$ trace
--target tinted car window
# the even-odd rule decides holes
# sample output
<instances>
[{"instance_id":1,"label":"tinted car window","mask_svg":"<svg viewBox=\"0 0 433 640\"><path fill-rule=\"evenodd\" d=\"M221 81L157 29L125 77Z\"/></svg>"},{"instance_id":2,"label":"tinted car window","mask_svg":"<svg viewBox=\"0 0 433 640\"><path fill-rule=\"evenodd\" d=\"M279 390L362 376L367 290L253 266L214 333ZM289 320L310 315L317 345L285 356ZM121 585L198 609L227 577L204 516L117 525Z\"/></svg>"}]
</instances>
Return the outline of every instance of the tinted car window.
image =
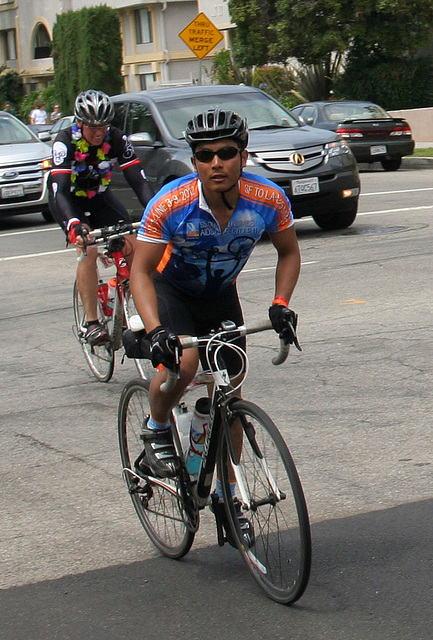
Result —
<instances>
[{"instance_id":1,"label":"tinted car window","mask_svg":"<svg viewBox=\"0 0 433 640\"><path fill-rule=\"evenodd\" d=\"M183 139L183 132L188 121L192 119L196 114L207 109L218 108L239 112L242 116L247 118L250 130L279 127L288 128L299 128L298 122L276 102L260 94L248 94L235 93L212 96L211 101L209 96L197 97L193 100L189 99L181 99L162 101L158 105L162 116L172 136L177 139Z\"/></svg>"},{"instance_id":2,"label":"tinted car window","mask_svg":"<svg viewBox=\"0 0 433 640\"><path fill-rule=\"evenodd\" d=\"M117 103L114 105L115 111L114 117L112 122L113 126L125 131L125 120L128 108L128 103L126 102L124 103Z\"/></svg>"},{"instance_id":3,"label":"tinted car window","mask_svg":"<svg viewBox=\"0 0 433 640\"><path fill-rule=\"evenodd\" d=\"M136 102L130 102L125 127L125 132L129 135L136 133L143 132L149 133L153 141L155 141L160 138L158 128L151 113L144 104Z\"/></svg>"},{"instance_id":4,"label":"tinted car window","mask_svg":"<svg viewBox=\"0 0 433 640\"><path fill-rule=\"evenodd\" d=\"M312 118L312 123L314 123L317 117L317 110L315 107L311 106L306 106L302 112L302 117L305 122L306 122L308 118Z\"/></svg>"},{"instance_id":5,"label":"tinted car window","mask_svg":"<svg viewBox=\"0 0 433 640\"><path fill-rule=\"evenodd\" d=\"M346 104L342 103L336 103L334 104L326 105L325 108L326 117L331 120L338 121L336 120L357 119L384 119L382 118L392 119L385 110L378 105L373 104L351 103Z\"/></svg>"}]
</instances>

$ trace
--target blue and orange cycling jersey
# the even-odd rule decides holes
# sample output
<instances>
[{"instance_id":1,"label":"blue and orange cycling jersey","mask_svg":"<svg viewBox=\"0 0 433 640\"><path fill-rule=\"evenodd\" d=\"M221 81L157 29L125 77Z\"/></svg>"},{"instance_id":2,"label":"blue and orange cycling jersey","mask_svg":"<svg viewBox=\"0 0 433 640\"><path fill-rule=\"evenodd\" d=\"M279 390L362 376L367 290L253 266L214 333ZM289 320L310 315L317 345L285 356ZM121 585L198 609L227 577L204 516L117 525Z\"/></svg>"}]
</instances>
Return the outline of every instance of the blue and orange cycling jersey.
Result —
<instances>
[{"instance_id":1,"label":"blue and orange cycling jersey","mask_svg":"<svg viewBox=\"0 0 433 640\"><path fill-rule=\"evenodd\" d=\"M259 176L244 172L239 180L239 198L226 229L221 229L205 200L197 174L191 174L176 180L163 187L146 206L138 233L138 240L167 244L167 248L157 269L171 284L190 296L206 298L221 294L236 278L246 263L253 249L265 231L272 234L283 230L294 224L290 204L284 192L274 183Z\"/></svg>"}]
</instances>

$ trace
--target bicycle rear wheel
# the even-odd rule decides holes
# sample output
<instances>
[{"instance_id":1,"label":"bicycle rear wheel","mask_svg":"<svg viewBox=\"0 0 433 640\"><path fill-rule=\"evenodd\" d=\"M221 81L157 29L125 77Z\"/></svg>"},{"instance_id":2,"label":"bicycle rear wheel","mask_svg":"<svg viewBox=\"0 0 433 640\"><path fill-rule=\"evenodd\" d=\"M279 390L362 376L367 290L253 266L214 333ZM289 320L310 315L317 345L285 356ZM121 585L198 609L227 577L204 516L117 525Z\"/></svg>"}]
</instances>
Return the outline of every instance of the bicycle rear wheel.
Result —
<instances>
[{"instance_id":1,"label":"bicycle rear wheel","mask_svg":"<svg viewBox=\"0 0 433 640\"><path fill-rule=\"evenodd\" d=\"M289 450L277 428L266 413L257 406L247 401L237 400L231 406L230 430L223 438L219 463L220 476L223 480L223 486L227 515L238 547L251 573L269 597L280 603L287 604L293 603L303 594L308 582L311 564L311 536L307 508L298 474ZM235 466L237 496L241 503L243 512L253 526L253 541L248 547L242 535L230 490L228 456L237 462ZM243 427L242 453L235 453L231 433L232 426L235 421Z\"/></svg>"},{"instance_id":2,"label":"bicycle rear wheel","mask_svg":"<svg viewBox=\"0 0 433 640\"><path fill-rule=\"evenodd\" d=\"M105 343L101 345L94 346L85 341L83 328L86 321L84 308L75 281L73 292L73 304L75 323L75 333L83 351L86 360L94 376L101 382L108 382L113 375L115 354L111 341ZM98 299L98 319L108 330L105 317L100 303Z\"/></svg>"},{"instance_id":3,"label":"bicycle rear wheel","mask_svg":"<svg viewBox=\"0 0 433 640\"><path fill-rule=\"evenodd\" d=\"M166 556L176 559L183 557L191 547L198 524L198 513L191 514L192 504L185 502L188 494L182 481L179 477L171 479L158 479L146 474L139 466L143 451L143 443L141 437L142 427L149 413L149 401L148 397L149 381L136 379L128 382L121 395L118 414L118 428L119 444L124 478L135 509L140 521L153 544ZM195 526L191 525L195 519Z\"/></svg>"}]
</instances>

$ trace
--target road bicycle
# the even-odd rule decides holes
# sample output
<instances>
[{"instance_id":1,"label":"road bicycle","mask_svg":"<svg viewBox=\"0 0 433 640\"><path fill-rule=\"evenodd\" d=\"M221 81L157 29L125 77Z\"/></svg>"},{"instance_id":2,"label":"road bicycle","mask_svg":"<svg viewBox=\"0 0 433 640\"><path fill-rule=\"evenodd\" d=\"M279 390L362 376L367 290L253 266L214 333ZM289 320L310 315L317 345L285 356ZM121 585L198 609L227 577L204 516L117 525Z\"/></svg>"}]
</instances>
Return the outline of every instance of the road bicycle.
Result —
<instances>
[{"instance_id":1,"label":"road bicycle","mask_svg":"<svg viewBox=\"0 0 433 640\"><path fill-rule=\"evenodd\" d=\"M98 246L98 320L105 328L109 338L105 343L97 345L90 344L85 338L85 326L86 318L76 281L73 290L73 305L75 322L73 330L82 348L86 360L94 376L101 382L108 382L113 375L115 363L115 354L122 346L122 335L124 328L131 328L131 318L137 314L129 288L129 269L123 251L126 241L126 236L134 234L140 223L122 223L90 231L84 236L84 245L81 260L86 256L88 246ZM135 360L140 377L145 378L153 376L151 365L149 361L139 359ZM114 276L102 275L102 267L106 269L115 268Z\"/></svg>"},{"instance_id":2,"label":"road bicycle","mask_svg":"<svg viewBox=\"0 0 433 640\"><path fill-rule=\"evenodd\" d=\"M173 411L171 419L174 443L180 471L175 478L155 478L147 465L141 432L149 414L149 380L132 380L125 387L120 398L118 414L118 434L124 480L140 521L153 544L165 555L174 559L182 558L190 549L199 526L200 511L210 505L212 484L215 468L222 483L226 516L237 547L252 575L268 596L279 603L290 604L299 599L307 586L311 563L311 538L308 511L301 484L293 459L283 438L269 416L257 405L237 396L238 387L233 386L222 360L222 347L232 349L238 354L244 379L248 372L249 364L246 352L232 341L239 337L271 329L269 321L253 328L237 327L232 322L225 322L218 331L209 336L181 338L182 348L200 347L204 351L207 365L197 376ZM207 390L209 383L213 383L210 413L198 475L191 476L186 469L187 448L179 417L185 413L188 393ZM249 521L253 533L248 543L242 533L236 511L240 501L242 512ZM222 546L227 540L221 521L216 517L218 545ZM272 361L280 365L287 357L288 345L281 344L279 353ZM167 372L168 378L161 388L167 390L175 383L177 373ZM232 498L230 486L233 470L236 479L237 499ZM241 451L235 444L232 430L237 429L237 443L240 427L242 435Z\"/></svg>"}]
</instances>

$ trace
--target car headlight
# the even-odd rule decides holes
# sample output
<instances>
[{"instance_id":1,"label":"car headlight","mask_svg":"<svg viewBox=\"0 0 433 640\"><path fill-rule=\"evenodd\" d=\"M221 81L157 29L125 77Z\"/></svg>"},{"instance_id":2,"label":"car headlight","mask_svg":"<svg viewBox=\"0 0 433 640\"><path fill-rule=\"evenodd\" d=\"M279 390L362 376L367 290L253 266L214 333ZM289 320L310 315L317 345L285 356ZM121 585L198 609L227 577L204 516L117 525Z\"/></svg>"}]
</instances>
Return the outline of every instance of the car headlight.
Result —
<instances>
[{"instance_id":1,"label":"car headlight","mask_svg":"<svg viewBox=\"0 0 433 640\"><path fill-rule=\"evenodd\" d=\"M42 168L46 170L49 169L51 169L52 165L52 161L51 157L50 157L43 160L42 161Z\"/></svg>"},{"instance_id":2,"label":"car headlight","mask_svg":"<svg viewBox=\"0 0 433 640\"><path fill-rule=\"evenodd\" d=\"M327 153L328 157L333 157L350 153L350 149L349 146L345 140L340 140L328 143L324 146Z\"/></svg>"}]
</instances>

